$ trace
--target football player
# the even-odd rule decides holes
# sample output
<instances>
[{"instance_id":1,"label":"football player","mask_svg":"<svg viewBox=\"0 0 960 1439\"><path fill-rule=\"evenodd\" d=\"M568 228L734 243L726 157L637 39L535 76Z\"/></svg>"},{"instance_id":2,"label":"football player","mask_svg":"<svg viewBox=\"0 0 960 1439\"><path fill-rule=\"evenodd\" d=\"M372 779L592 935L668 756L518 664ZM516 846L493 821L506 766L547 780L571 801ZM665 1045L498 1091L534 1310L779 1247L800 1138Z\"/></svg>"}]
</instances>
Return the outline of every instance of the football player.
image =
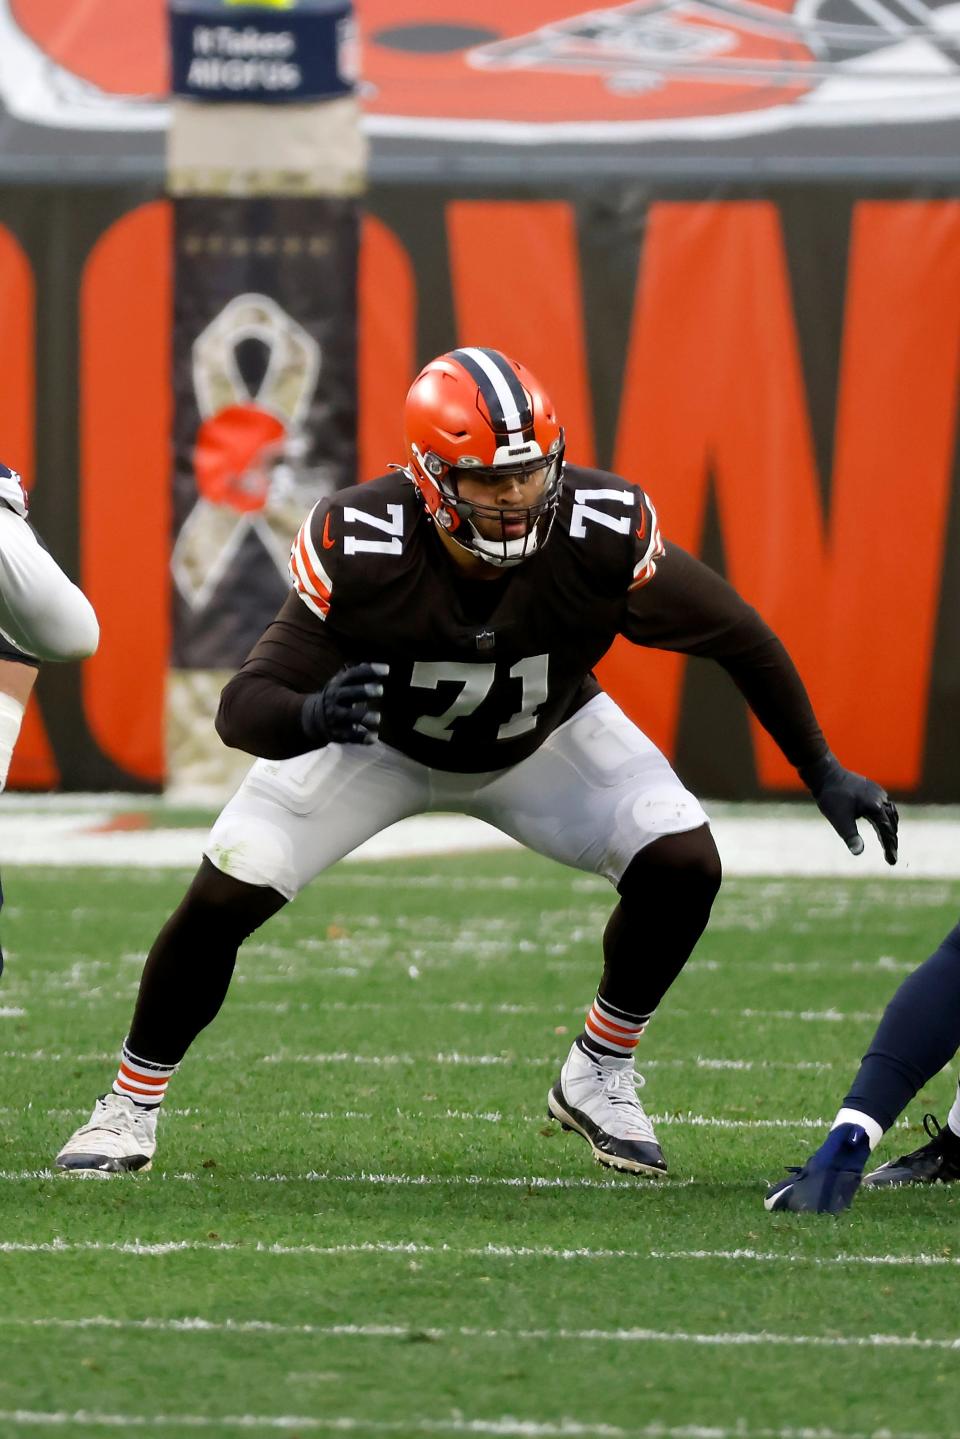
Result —
<instances>
[{"instance_id":1,"label":"football player","mask_svg":"<svg viewBox=\"0 0 960 1439\"><path fill-rule=\"evenodd\" d=\"M766 1209L839 1214L849 1207L861 1183L873 1188L960 1180L960 1086L943 1128L931 1113L924 1120L929 1142L863 1176L871 1152L919 1090L951 1060L960 1047L960 924L956 925L924 963L904 980L890 1001L849 1092L823 1144L798 1168L769 1188L765 1200Z\"/></svg>"},{"instance_id":2,"label":"football player","mask_svg":"<svg viewBox=\"0 0 960 1439\"><path fill-rule=\"evenodd\" d=\"M429 362L410 388L405 405L406 461L392 472L317 503L292 546L291 594L221 698L216 727L225 742L259 757L213 827L200 869L148 955L116 1081L56 1159L63 1170L111 1172L144 1168L153 1157L158 1106L181 1057L224 1000L240 944L312 879L358 845L402 817L435 809L477 815L541 854L612 881L619 898L603 934L603 969L596 997L548 1095L548 1114L584 1138L600 1163L639 1173L662 1173L667 1165L637 1094L634 1047L707 923L722 871L705 812L652 743L601 690L591 671L618 634L644 645L711 657L722 665L810 787L822 810L855 854L862 850L856 819L873 823L890 864L896 860L896 810L880 787L844 769L829 751L797 672L777 636L725 581L684 551L662 541L653 504L639 487L613 474L564 464L564 431L545 390L525 367L495 350L468 346Z\"/></svg>"},{"instance_id":3,"label":"football player","mask_svg":"<svg viewBox=\"0 0 960 1439\"><path fill-rule=\"evenodd\" d=\"M0 791L5 787L12 755L20 730L26 705L34 685L40 662L84 659L95 652L99 638L99 625L90 603L76 585L69 580L37 538L27 520L27 502L19 474L0 463ZM0 950L0 974L4 965ZM0 909L4 898L0 887Z\"/></svg>"}]
</instances>

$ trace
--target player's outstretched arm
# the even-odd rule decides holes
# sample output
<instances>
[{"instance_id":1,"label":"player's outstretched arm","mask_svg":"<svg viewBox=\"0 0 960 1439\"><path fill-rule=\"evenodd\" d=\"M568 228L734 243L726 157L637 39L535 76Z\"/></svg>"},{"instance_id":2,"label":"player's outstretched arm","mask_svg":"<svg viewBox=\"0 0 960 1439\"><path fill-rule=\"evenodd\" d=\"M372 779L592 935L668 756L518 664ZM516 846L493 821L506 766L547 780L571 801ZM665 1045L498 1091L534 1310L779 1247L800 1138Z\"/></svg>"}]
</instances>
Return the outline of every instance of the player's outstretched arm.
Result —
<instances>
[{"instance_id":1,"label":"player's outstretched arm","mask_svg":"<svg viewBox=\"0 0 960 1439\"><path fill-rule=\"evenodd\" d=\"M898 838L898 812L895 804L879 785L859 774L845 769L830 752L812 765L801 767L799 773L813 795L821 811L846 844L853 855L863 853L864 843L857 827L857 819L866 819L875 830L882 847L885 860L892 866L897 860Z\"/></svg>"},{"instance_id":2,"label":"player's outstretched arm","mask_svg":"<svg viewBox=\"0 0 960 1439\"><path fill-rule=\"evenodd\" d=\"M0 507L0 630L26 654L45 661L72 661L87 658L95 652L99 641L99 627L95 612L84 594L67 576L46 549L41 545L24 517L3 503Z\"/></svg>"},{"instance_id":3,"label":"player's outstretched arm","mask_svg":"<svg viewBox=\"0 0 960 1439\"><path fill-rule=\"evenodd\" d=\"M801 678L782 642L753 608L720 576L676 545L668 544L651 582L631 596L622 632L636 643L714 659L726 669L753 712L810 789L821 811L855 855L865 848L857 829L857 819L866 819L876 831L888 864L897 863L897 809L884 790L871 780L843 768L828 748Z\"/></svg>"}]
</instances>

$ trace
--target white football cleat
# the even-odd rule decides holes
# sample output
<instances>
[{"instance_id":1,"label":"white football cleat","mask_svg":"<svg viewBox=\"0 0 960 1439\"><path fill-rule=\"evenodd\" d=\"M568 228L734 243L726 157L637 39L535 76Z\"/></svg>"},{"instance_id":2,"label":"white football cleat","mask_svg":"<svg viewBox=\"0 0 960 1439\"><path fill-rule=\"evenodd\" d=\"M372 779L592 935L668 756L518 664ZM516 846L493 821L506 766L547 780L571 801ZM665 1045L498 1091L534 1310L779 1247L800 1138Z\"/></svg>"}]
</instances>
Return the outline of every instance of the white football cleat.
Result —
<instances>
[{"instance_id":1,"label":"white football cleat","mask_svg":"<svg viewBox=\"0 0 960 1439\"><path fill-rule=\"evenodd\" d=\"M575 1042L548 1097L548 1116L559 1121L565 1130L574 1130L587 1140L597 1162L610 1167L639 1173L666 1174L667 1166L650 1121L636 1096L636 1088L644 1083L643 1077L637 1074L632 1057L590 1055Z\"/></svg>"},{"instance_id":2,"label":"white football cleat","mask_svg":"<svg viewBox=\"0 0 960 1439\"><path fill-rule=\"evenodd\" d=\"M139 1106L130 1098L109 1092L97 1100L90 1120L73 1134L57 1156L54 1166L63 1173L111 1175L149 1169L156 1147L157 1107L150 1109Z\"/></svg>"}]
</instances>

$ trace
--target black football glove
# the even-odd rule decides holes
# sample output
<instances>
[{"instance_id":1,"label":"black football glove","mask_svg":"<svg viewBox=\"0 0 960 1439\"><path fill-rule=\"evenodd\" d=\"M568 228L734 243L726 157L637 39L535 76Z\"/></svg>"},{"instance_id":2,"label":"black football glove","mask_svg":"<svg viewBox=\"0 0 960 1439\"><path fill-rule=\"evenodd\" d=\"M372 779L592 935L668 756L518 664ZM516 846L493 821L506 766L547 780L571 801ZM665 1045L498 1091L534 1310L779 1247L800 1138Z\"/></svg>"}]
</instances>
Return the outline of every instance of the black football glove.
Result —
<instances>
[{"instance_id":1,"label":"black football glove","mask_svg":"<svg viewBox=\"0 0 960 1439\"><path fill-rule=\"evenodd\" d=\"M381 663L361 663L343 669L331 678L321 690L306 697L300 714L306 737L318 747L331 743L350 743L373 744L378 737L383 689L382 679L389 673L389 665Z\"/></svg>"},{"instance_id":2,"label":"black football glove","mask_svg":"<svg viewBox=\"0 0 960 1439\"><path fill-rule=\"evenodd\" d=\"M880 786L857 773L844 769L830 752L814 764L800 769L801 777L811 791L820 810L847 845L852 855L863 853L864 843L858 831L856 820L865 818L875 829L888 864L893 865L897 860L898 811L894 803Z\"/></svg>"}]
</instances>

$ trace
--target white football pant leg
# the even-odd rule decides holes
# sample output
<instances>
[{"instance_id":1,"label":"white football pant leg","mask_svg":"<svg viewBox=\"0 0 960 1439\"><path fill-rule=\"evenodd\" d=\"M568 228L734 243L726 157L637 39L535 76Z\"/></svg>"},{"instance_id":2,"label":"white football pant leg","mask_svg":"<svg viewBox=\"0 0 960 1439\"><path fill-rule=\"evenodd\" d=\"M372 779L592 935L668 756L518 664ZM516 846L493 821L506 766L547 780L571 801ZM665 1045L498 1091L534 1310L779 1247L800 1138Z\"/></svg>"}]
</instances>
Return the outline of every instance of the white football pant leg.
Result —
<instances>
[{"instance_id":1,"label":"white football pant leg","mask_svg":"<svg viewBox=\"0 0 960 1439\"><path fill-rule=\"evenodd\" d=\"M692 830L710 822L700 802L682 784L663 754L605 693L596 697L550 736L539 750L475 794L471 811L535 851L573 867L603 875L616 885L635 853L662 836Z\"/></svg>"},{"instance_id":2,"label":"white football pant leg","mask_svg":"<svg viewBox=\"0 0 960 1439\"><path fill-rule=\"evenodd\" d=\"M35 658L50 661L80 660L94 654L99 640L99 625L93 609L83 592L71 582L50 554L40 544L26 520L5 506L0 506L0 632L17 647Z\"/></svg>"},{"instance_id":3,"label":"white football pant leg","mask_svg":"<svg viewBox=\"0 0 960 1439\"><path fill-rule=\"evenodd\" d=\"M381 743L370 745L331 745L285 761L257 760L214 824L203 853L220 871L244 882L272 888L290 900L305 884L369 838L401 819L429 808L430 770Z\"/></svg>"}]
</instances>

